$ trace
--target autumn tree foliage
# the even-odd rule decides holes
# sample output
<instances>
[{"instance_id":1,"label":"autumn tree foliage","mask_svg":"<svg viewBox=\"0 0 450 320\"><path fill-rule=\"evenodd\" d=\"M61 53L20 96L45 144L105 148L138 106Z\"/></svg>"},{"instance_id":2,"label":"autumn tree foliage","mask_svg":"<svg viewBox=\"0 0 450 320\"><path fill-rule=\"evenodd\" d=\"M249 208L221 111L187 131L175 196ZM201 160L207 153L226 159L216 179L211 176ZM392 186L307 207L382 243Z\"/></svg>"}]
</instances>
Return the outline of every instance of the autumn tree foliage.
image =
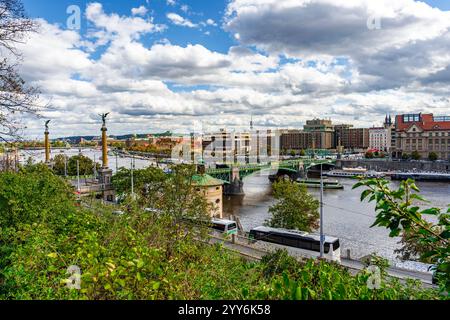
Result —
<instances>
[{"instance_id":1,"label":"autumn tree foliage","mask_svg":"<svg viewBox=\"0 0 450 320\"><path fill-rule=\"evenodd\" d=\"M22 127L19 116L25 114L35 114L38 110L37 104L38 94L38 89L27 85L18 72L18 67L22 59L21 53L17 50L17 44L25 42L28 34L36 31L38 26L36 22L26 16L23 5L20 0L2 0L0 3L0 139L5 140L18 137L18 132Z\"/></svg>"}]
</instances>

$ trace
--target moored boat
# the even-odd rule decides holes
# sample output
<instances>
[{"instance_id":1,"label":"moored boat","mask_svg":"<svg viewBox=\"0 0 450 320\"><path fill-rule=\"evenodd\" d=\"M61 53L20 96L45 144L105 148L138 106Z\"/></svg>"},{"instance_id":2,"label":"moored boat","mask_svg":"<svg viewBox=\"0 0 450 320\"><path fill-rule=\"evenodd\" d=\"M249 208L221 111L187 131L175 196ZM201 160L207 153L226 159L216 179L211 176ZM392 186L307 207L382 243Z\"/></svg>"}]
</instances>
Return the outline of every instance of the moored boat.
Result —
<instances>
[{"instance_id":1,"label":"moored boat","mask_svg":"<svg viewBox=\"0 0 450 320\"><path fill-rule=\"evenodd\" d=\"M364 168L344 168L341 170L334 170L324 173L324 175L330 177L351 178L356 178L360 177L367 178L381 178L385 176L385 174L384 173L368 170Z\"/></svg>"},{"instance_id":2,"label":"moored boat","mask_svg":"<svg viewBox=\"0 0 450 320\"><path fill-rule=\"evenodd\" d=\"M321 180L319 179L297 179L296 182L302 184L306 185L306 187L311 188L320 188L321 186ZM340 190L344 189L344 186L336 180L332 180L324 179L323 181L323 185L324 189L333 189Z\"/></svg>"}]
</instances>

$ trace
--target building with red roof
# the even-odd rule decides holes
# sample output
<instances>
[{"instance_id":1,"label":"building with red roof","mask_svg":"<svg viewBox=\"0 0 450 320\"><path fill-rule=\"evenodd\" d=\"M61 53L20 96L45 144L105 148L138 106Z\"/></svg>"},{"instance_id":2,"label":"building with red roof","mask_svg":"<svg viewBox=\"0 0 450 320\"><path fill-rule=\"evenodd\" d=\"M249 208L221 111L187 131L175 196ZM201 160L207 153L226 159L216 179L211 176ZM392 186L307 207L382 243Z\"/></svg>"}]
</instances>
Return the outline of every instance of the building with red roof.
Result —
<instances>
[{"instance_id":1,"label":"building with red roof","mask_svg":"<svg viewBox=\"0 0 450 320\"><path fill-rule=\"evenodd\" d=\"M410 155L412 152L416 151L425 159L429 157L430 153L435 153L439 159L446 160L450 160L450 116L435 116L432 114L405 114L396 116L395 125L395 145L394 156L401 158L406 154Z\"/></svg>"}]
</instances>

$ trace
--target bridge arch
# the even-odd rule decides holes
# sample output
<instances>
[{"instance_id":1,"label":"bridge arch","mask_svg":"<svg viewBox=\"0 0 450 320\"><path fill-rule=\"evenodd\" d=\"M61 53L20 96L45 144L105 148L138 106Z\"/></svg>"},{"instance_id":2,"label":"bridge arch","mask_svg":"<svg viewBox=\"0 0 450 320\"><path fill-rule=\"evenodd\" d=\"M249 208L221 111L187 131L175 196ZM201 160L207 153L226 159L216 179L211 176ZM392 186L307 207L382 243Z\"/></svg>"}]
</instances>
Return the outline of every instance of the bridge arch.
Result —
<instances>
[{"instance_id":1,"label":"bridge arch","mask_svg":"<svg viewBox=\"0 0 450 320\"><path fill-rule=\"evenodd\" d=\"M306 175L309 171L316 172L320 171L320 166L322 165L324 171L325 171L335 168L335 161L329 160L307 159L303 158L303 159L290 160L264 164L258 164L252 165L247 164L239 166L231 164L216 165L216 169L208 169L207 173L217 179L223 180L225 184L225 190L226 194L243 194L243 180L247 177L252 175L257 172L269 170L275 173L269 174L269 179L273 181L283 176L287 176L293 180Z\"/></svg>"},{"instance_id":2,"label":"bridge arch","mask_svg":"<svg viewBox=\"0 0 450 320\"><path fill-rule=\"evenodd\" d=\"M304 168L307 170L320 170L322 165L322 170L324 171L328 171L336 168L336 165L333 163L324 163L320 164L312 164Z\"/></svg>"}]
</instances>

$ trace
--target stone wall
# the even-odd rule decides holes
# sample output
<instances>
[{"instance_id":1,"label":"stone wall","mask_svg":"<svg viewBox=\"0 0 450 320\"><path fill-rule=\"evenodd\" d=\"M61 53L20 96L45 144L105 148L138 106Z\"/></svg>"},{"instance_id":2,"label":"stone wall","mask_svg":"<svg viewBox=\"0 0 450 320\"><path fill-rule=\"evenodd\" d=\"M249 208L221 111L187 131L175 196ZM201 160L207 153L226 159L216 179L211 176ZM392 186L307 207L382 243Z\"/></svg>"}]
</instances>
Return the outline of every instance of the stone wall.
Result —
<instances>
[{"instance_id":1,"label":"stone wall","mask_svg":"<svg viewBox=\"0 0 450 320\"><path fill-rule=\"evenodd\" d=\"M414 170L425 171L446 172L450 172L450 162L441 162L419 161L399 161L377 160L373 160L362 159L358 160L337 160L336 166L340 169L344 167L349 168L363 167L369 170L386 171L405 171Z\"/></svg>"}]
</instances>

